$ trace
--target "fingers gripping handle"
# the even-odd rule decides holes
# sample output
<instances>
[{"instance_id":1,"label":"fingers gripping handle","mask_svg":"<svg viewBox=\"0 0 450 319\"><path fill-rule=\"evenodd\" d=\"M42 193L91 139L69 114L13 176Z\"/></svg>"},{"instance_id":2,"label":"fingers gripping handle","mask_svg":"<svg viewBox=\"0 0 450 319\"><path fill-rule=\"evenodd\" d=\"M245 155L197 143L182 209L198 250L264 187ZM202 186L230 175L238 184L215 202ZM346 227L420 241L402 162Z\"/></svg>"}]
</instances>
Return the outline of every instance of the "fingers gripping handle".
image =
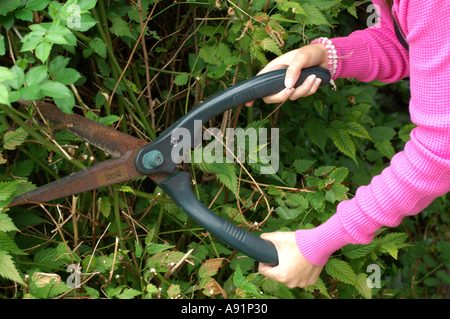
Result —
<instances>
[{"instance_id":1,"label":"fingers gripping handle","mask_svg":"<svg viewBox=\"0 0 450 319\"><path fill-rule=\"evenodd\" d=\"M272 243L250 233L221 218L210 210L199 201L191 189L190 180L190 173L178 171L165 180L157 183L163 190L187 214L197 223L226 244L251 258L269 265L274 266L278 265L278 254L276 248Z\"/></svg>"}]
</instances>

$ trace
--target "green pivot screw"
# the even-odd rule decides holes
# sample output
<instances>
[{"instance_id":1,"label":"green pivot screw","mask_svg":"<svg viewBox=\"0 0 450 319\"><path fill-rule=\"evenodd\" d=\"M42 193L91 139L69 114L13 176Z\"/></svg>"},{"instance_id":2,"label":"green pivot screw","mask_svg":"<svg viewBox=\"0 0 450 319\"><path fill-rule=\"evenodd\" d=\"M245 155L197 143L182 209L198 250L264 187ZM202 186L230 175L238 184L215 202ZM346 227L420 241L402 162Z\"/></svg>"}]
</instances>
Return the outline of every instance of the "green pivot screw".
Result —
<instances>
[{"instance_id":1,"label":"green pivot screw","mask_svg":"<svg viewBox=\"0 0 450 319\"><path fill-rule=\"evenodd\" d=\"M164 159L163 155L160 151L156 150L152 150L152 151L147 153L143 156L142 161L143 166L147 169L154 169L162 165L164 161Z\"/></svg>"}]
</instances>

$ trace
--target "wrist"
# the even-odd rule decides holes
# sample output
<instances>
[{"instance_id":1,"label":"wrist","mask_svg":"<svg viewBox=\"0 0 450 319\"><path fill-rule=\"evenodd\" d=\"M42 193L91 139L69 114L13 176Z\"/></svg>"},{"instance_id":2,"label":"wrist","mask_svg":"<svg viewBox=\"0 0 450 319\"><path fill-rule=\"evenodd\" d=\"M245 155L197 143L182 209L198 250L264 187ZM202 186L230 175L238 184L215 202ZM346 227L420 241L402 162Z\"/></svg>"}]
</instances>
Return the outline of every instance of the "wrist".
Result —
<instances>
[{"instance_id":1,"label":"wrist","mask_svg":"<svg viewBox=\"0 0 450 319\"><path fill-rule=\"evenodd\" d=\"M317 266L321 266L325 265L332 253L346 245L351 243L352 237L347 233L340 220L337 214L335 214L325 223L313 229L296 230L296 241L299 248L304 257L311 263Z\"/></svg>"}]
</instances>

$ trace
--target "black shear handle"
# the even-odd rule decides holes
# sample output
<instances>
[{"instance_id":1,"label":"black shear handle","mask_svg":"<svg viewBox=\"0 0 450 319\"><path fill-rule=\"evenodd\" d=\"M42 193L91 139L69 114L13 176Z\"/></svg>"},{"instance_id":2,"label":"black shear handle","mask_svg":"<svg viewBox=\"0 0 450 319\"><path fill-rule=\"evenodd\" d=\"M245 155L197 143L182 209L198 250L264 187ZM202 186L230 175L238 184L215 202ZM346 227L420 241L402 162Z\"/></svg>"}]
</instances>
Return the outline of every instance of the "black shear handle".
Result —
<instances>
[{"instance_id":1,"label":"black shear handle","mask_svg":"<svg viewBox=\"0 0 450 319\"><path fill-rule=\"evenodd\" d=\"M158 183L161 188L179 207L197 223L208 231L214 236L226 244L253 259L271 266L278 266L278 254L276 248L272 243L246 231L227 221L215 214L202 203L197 198L193 192L190 183L191 175L186 172L176 171L165 180Z\"/></svg>"}]
</instances>

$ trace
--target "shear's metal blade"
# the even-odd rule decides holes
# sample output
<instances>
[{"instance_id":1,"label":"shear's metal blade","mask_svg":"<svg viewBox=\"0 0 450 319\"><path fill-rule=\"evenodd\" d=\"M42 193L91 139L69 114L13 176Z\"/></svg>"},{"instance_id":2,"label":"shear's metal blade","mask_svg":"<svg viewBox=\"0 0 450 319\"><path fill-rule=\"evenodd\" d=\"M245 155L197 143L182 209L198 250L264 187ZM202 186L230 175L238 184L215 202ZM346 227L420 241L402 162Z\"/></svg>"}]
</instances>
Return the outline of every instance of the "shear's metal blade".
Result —
<instances>
[{"instance_id":1,"label":"shear's metal blade","mask_svg":"<svg viewBox=\"0 0 450 319\"><path fill-rule=\"evenodd\" d=\"M125 181L142 176L142 175L135 170L133 160L138 149L128 151L118 159L111 159L92 166L77 172L14 198L11 204L15 204L27 201L40 202L45 202L49 201L109 185Z\"/></svg>"},{"instance_id":2,"label":"shear's metal blade","mask_svg":"<svg viewBox=\"0 0 450 319\"><path fill-rule=\"evenodd\" d=\"M147 142L116 130L112 128L75 114L70 115L63 112L56 106L42 101L38 106L39 110L45 118L49 119L53 123L63 125L63 129L68 131L117 158L126 153L127 151L135 149L147 144Z\"/></svg>"}]
</instances>

